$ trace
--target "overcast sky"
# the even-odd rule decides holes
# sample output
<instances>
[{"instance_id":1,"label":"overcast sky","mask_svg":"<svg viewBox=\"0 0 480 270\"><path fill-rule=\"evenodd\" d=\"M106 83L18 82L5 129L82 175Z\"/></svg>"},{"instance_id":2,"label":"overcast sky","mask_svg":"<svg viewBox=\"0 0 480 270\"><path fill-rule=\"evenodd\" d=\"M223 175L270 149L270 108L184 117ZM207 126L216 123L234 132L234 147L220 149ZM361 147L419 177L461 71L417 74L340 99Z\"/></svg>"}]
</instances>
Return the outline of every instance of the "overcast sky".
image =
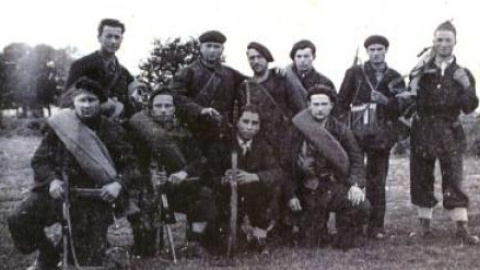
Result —
<instances>
[{"instance_id":1,"label":"overcast sky","mask_svg":"<svg viewBox=\"0 0 480 270\"><path fill-rule=\"evenodd\" d=\"M99 21L106 17L117 18L124 22L127 28L122 46L118 54L120 60L134 75L138 73L138 62L148 56L154 37L163 39L180 36L197 36L206 30L217 29L223 32L227 37L225 52L227 64L247 74L251 74L245 55L246 45L253 39L268 46L276 59L275 65L282 66L290 63L289 52L293 43L304 38L312 40L317 45L317 57L315 64L318 70L331 78L338 88L347 67L351 65L356 48L360 45L362 58L366 59L362 44L367 35L380 34L387 36L391 44L387 57L388 64L402 73L407 73L416 62L416 54L423 48L431 44L433 30L441 22L453 18L458 34L456 52L459 64L473 71L479 81L480 75L480 20L478 4L473 0L293 0L286 1L246 0L175 0L171 1L153 0L87 0L79 1L57 0L9 0L0 18L1 47L13 42L25 42L31 45L46 43L58 48L70 45L79 48L79 57L97 49L96 29Z\"/></svg>"}]
</instances>

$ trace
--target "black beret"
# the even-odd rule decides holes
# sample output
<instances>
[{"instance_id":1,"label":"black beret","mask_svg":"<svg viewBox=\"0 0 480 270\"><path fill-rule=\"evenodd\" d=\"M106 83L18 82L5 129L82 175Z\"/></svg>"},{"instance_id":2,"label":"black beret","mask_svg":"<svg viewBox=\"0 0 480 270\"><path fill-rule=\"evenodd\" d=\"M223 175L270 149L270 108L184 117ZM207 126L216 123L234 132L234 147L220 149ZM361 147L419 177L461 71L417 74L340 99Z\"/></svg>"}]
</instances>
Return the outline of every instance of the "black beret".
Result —
<instances>
[{"instance_id":1,"label":"black beret","mask_svg":"<svg viewBox=\"0 0 480 270\"><path fill-rule=\"evenodd\" d=\"M436 28L435 32L436 32L440 30L450 31L454 33L455 37L456 35L456 29L453 24L449 21L445 21Z\"/></svg>"},{"instance_id":2,"label":"black beret","mask_svg":"<svg viewBox=\"0 0 480 270\"><path fill-rule=\"evenodd\" d=\"M268 49L263 45L257 42L252 42L247 45L247 50L250 49L254 49L264 57L267 61L268 62L273 62L274 60L274 59L272 55Z\"/></svg>"},{"instance_id":3,"label":"black beret","mask_svg":"<svg viewBox=\"0 0 480 270\"><path fill-rule=\"evenodd\" d=\"M301 40L299 41L293 45L293 46L290 53L290 57L293 61L294 59L294 57L297 50L309 48L310 48L314 57L316 53L316 48L314 44L309 40Z\"/></svg>"},{"instance_id":4,"label":"black beret","mask_svg":"<svg viewBox=\"0 0 480 270\"><path fill-rule=\"evenodd\" d=\"M107 96L105 92L102 88L97 82L90 79L86 77L80 77L75 83L74 81L73 87L77 90L85 90L97 96L98 97L100 102L102 103L106 101L107 101Z\"/></svg>"},{"instance_id":5,"label":"black beret","mask_svg":"<svg viewBox=\"0 0 480 270\"><path fill-rule=\"evenodd\" d=\"M371 45L374 44L380 44L385 46L385 48L387 48L389 47L389 43L388 39L383 36L379 35L372 35L367 38L364 43L364 47L367 48Z\"/></svg>"},{"instance_id":6,"label":"black beret","mask_svg":"<svg viewBox=\"0 0 480 270\"><path fill-rule=\"evenodd\" d=\"M199 36L199 39L200 43L210 42L214 42L224 44L226 40L226 38L221 32L214 30L210 31L208 31Z\"/></svg>"}]
</instances>

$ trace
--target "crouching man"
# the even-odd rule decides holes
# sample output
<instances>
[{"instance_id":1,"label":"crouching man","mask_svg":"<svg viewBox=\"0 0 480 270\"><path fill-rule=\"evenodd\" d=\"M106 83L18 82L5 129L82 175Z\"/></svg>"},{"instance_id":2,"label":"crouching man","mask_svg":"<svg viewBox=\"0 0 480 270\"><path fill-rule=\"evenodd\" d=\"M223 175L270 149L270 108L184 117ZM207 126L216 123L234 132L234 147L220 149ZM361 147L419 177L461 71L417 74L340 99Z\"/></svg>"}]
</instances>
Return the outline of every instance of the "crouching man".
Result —
<instances>
[{"instance_id":1,"label":"crouching man","mask_svg":"<svg viewBox=\"0 0 480 270\"><path fill-rule=\"evenodd\" d=\"M213 180L212 184L215 188L218 204L220 224L226 225L232 212L229 206L231 198L226 183L227 179L237 182L238 189L237 220L238 224L239 240L244 240L243 243L262 252L267 253L266 245L270 231L274 228L278 215L279 198L285 176L271 147L259 133L261 129L260 113L254 105L247 105L241 110L236 129L236 133L233 139L229 138L218 144L210 150L208 157L210 175ZM238 154L236 174L232 171L232 152ZM241 247L240 243L236 246Z\"/></svg>"},{"instance_id":2,"label":"crouching man","mask_svg":"<svg viewBox=\"0 0 480 270\"><path fill-rule=\"evenodd\" d=\"M70 190L70 214L71 244L69 248L75 254L79 264L83 266L98 266L103 264L107 245L107 232L109 225L113 223L114 210L119 210L125 201L126 189L130 178L136 175L136 162L130 145L125 141L125 132L118 124L107 119L100 114L100 105L107 100L103 91L97 83L83 77L73 84L63 97L65 107L47 120L48 126L45 136L35 153L31 162L34 173L35 184L31 194L13 211L8 220L10 232L16 248L26 254L39 250L37 259L30 269L56 269L59 258L59 248L47 238L44 228L62 219L62 202ZM81 198L72 192L73 188L91 188L100 190L99 196L88 198Z\"/></svg>"},{"instance_id":3,"label":"crouching man","mask_svg":"<svg viewBox=\"0 0 480 270\"><path fill-rule=\"evenodd\" d=\"M129 218L132 224L134 235L134 253L139 256L153 256L156 250L157 235L156 230L161 229L155 220L166 217L159 214L159 194L164 193L167 197L170 206L171 218L173 218L173 211L187 214L188 226L187 238L188 242L188 256L204 256L203 242L206 240L204 234L208 223L215 215L211 189L207 188L202 181L197 177L201 175L206 162L195 142L192 135L183 124L177 121L173 93L170 88L163 88L154 91L150 97L148 108L133 115L128 124L136 154L139 160L139 167L143 177L134 188L141 211L140 216L133 216ZM159 174L166 174L167 180L163 185L157 185L153 179ZM161 220L167 223L175 221Z\"/></svg>"},{"instance_id":4,"label":"crouching man","mask_svg":"<svg viewBox=\"0 0 480 270\"><path fill-rule=\"evenodd\" d=\"M345 126L329 115L336 100L336 92L327 86L317 85L309 89L307 96L308 100L308 108L295 116L292 121L296 129L293 139L293 168L294 182L290 186L291 199L288 204L293 212L300 212L298 223L301 244L312 247L325 245L327 230L326 224L329 212L335 212L338 237L335 246L342 249L348 249L355 246L357 237L362 235L362 225L368 221L370 207L364 192L364 170L363 157L351 131Z\"/></svg>"}]
</instances>

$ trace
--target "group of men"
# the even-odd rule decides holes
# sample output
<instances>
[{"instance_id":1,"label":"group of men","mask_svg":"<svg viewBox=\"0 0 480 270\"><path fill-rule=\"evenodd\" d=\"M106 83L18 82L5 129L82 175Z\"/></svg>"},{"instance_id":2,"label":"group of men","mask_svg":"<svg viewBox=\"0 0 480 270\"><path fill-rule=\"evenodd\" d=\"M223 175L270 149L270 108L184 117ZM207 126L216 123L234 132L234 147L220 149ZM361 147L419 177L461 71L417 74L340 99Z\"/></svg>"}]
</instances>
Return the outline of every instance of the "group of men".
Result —
<instances>
[{"instance_id":1,"label":"group of men","mask_svg":"<svg viewBox=\"0 0 480 270\"><path fill-rule=\"evenodd\" d=\"M150 94L147 108L136 110L135 98L141 86L119 62L115 55L122 42L125 26L117 20L105 19L99 25L98 34L101 50L73 62L61 111L49 119L45 137L32 159L35 187L29 197L19 205L9 218L10 231L16 247L24 253L40 250L33 269L55 269L59 259L59 249L45 236L44 227L61 219L60 204L69 193L71 198L71 229L79 260L83 265L100 265L107 248L106 233L113 216L132 205L139 207L128 216L134 232L134 253L141 256L153 256L158 235L155 226L159 206L152 177L162 171L168 179L167 199L173 211L187 213L189 251L196 255L225 250L232 213L230 206L233 192L228 188L233 180L238 187L238 222L239 242L266 253L266 242L274 235L292 240L296 244L311 247L330 245L345 250L360 245L364 235L379 240L385 238L384 220L386 207L385 189L391 147L398 141L399 117L404 116L414 119L411 130L411 186L412 204L417 205L422 237L431 237L430 222L436 201L433 192L435 160L439 159L442 172L443 204L457 225L457 238L475 246L480 240L467 229L468 198L463 189L462 155L466 138L458 118L460 113L470 113L478 107L474 79L468 70L456 64L453 49L456 43L456 30L450 22L443 23L434 31L432 48L411 74L410 87L406 87L402 76L384 62L390 43L384 36L370 36L363 42L370 61L348 68L338 94L333 83L313 67L317 49L310 40L302 40L294 44L290 54L293 64L285 68L268 68L274 59L268 48L257 42L248 43L246 54L254 76L248 77L220 62L226 37L218 31L208 31L200 36L200 58L176 74L172 85L160 87ZM67 191L75 187L99 189L99 197L79 198ZM336 236L332 237L327 224L331 212L335 213Z\"/></svg>"}]
</instances>

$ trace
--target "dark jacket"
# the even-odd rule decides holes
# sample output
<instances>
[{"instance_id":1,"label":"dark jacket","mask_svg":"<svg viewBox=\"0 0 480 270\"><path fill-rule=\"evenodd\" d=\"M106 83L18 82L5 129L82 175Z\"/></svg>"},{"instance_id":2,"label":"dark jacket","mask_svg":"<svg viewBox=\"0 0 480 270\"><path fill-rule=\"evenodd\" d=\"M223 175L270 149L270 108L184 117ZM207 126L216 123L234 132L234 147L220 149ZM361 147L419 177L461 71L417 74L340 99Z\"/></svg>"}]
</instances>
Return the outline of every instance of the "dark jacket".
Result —
<instances>
[{"instance_id":1,"label":"dark jacket","mask_svg":"<svg viewBox=\"0 0 480 270\"><path fill-rule=\"evenodd\" d=\"M33 190L48 190L48 185L52 180L57 179L63 181L62 172L66 172L71 186L90 188L99 188L95 180L90 178L81 168L73 156L65 147L63 143L51 128L47 126L45 136L33 157L31 163L33 169L35 185ZM118 124L101 116L98 122L89 126L97 135L106 147L115 165L119 178L117 179L122 185L124 189L129 187L131 182L138 176L138 172L136 167L137 161L133 153L131 145L127 141L126 134L122 127Z\"/></svg>"},{"instance_id":2,"label":"dark jacket","mask_svg":"<svg viewBox=\"0 0 480 270\"><path fill-rule=\"evenodd\" d=\"M208 122L205 122L200 115L202 109L210 107L215 109L226 119L231 119L237 90L240 84L244 81L245 77L237 71L229 67L218 63L212 70L208 67L199 59L180 71L176 75L173 82L173 87L176 92L176 102L179 115L194 131L218 133L218 128Z\"/></svg>"},{"instance_id":3,"label":"dark jacket","mask_svg":"<svg viewBox=\"0 0 480 270\"><path fill-rule=\"evenodd\" d=\"M405 83L400 74L387 66L383 76L382 81L378 82L373 68L369 60L363 66L366 75L376 90L380 92L387 97L388 101L387 105L377 104L376 114L379 126L377 133L372 135L371 138L358 138L362 148L366 149L370 148L388 150L394 145L398 137L395 126L399 115L399 104L396 95L405 89ZM332 112L335 117L345 123L348 121L349 114L351 105L360 105L370 103L372 90L367 81L363 73L361 64L347 70L339 92L338 99Z\"/></svg>"},{"instance_id":4,"label":"dark jacket","mask_svg":"<svg viewBox=\"0 0 480 270\"><path fill-rule=\"evenodd\" d=\"M103 57L99 51L96 51L73 62L70 68L68 77L66 83L66 87L67 89L77 80L81 77L85 76L99 83L105 90L108 97L116 97L125 107L125 116L128 118L136 111L130 101L128 90L128 86L134 79L127 69L120 64L117 59L115 59L117 68L116 71L117 75L114 76L110 75L106 68Z\"/></svg>"},{"instance_id":5,"label":"dark jacket","mask_svg":"<svg viewBox=\"0 0 480 270\"><path fill-rule=\"evenodd\" d=\"M461 68L454 60L445 70L444 76L442 76L440 68L435 65L434 60L428 63L425 74L423 74L419 82L419 88L416 101L416 110L419 117L415 117L412 128L412 151L420 152L425 151L431 155L446 154L450 154L454 152L462 152L465 150L466 138L461 124L458 119L460 113L471 113L478 107L479 101L475 91L475 82L474 78L469 70L465 69L472 85L466 90L457 82L453 78L455 71Z\"/></svg>"},{"instance_id":6,"label":"dark jacket","mask_svg":"<svg viewBox=\"0 0 480 270\"><path fill-rule=\"evenodd\" d=\"M128 126L133 146L136 154L139 160L139 167L142 175L149 175L152 156L161 164L165 166L168 173L174 173L180 170L186 171L189 176L200 176L204 163L199 149L196 145L190 132L180 123L176 123L169 128L165 128L160 124L152 119L145 110L144 110L133 115L128 122ZM179 150L177 158L185 161L182 168L178 167L178 160L163 160L168 157L162 154L162 147L171 147L171 149ZM168 158L176 159L175 155Z\"/></svg>"},{"instance_id":7,"label":"dark jacket","mask_svg":"<svg viewBox=\"0 0 480 270\"><path fill-rule=\"evenodd\" d=\"M356 184L361 187L363 187L365 183L365 171L363 155L352 132L343 124L333 117L329 117L326 121L325 125L325 129L333 135L344 149L348 156L350 166L348 176L346 179L333 169L334 167L324 158L320 152L315 152L314 172L318 178L325 175L333 176L334 181L339 181L348 186ZM292 181L289 182L287 186L287 193L290 197L294 197L298 190L303 184L305 175L301 171L298 164L298 158L301 151L302 145L305 140L305 136L300 131L296 129L294 133L292 151Z\"/></svg>"},{"instance_id":8,"label":"dark jacket","mask_svg":"<svg viewBox=\"0 0 480 270\"><path fill-rule=\"evenodd\" d=\"M335 89L335 86L331 80L324 75L318 72L313 68L309 71L307 73L301 74L298 71L295 66L293 66L293 70L298 77L302 83L303 87L308 91L310 88L316 85L322 85L332 88L330 89ZM305 98L306 100L306 95Z\"/></svg>"}]
</instances>

